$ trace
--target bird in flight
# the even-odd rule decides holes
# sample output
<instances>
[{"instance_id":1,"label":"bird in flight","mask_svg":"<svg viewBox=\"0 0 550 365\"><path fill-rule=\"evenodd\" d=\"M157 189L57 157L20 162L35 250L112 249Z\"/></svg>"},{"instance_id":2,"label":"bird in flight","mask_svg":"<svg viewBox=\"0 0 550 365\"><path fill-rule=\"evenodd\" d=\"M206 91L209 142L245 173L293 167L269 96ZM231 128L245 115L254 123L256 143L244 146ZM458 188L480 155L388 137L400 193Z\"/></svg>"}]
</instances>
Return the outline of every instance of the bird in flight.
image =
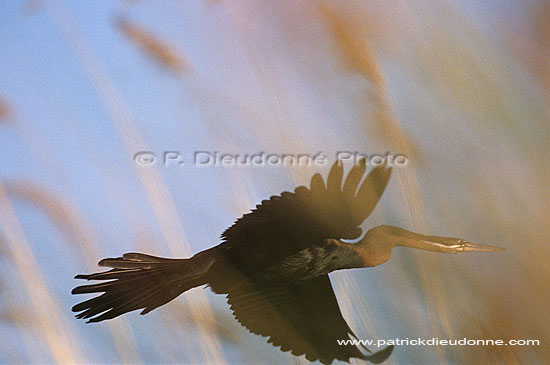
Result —
<instances>
[{"instance_id":1,"label":"bird in flight","mask_svg":"<svg viewBox=\"0 0 550 365\"><path fill-rule=\"evenodd\" d=\"M76 276L75 278L101 282L73 288L72 294L103 293L73 306L77 318L95 322L111 319L131 311L142 309L141 315L167 303L191 288L207 285L217 294L224 294L236 319L251 332L269 338L268 342L297 356L305 355L306 359L329 364L334 360L348 361L353 357L376 363L383 362L391 355L393 345L375 353L348 342L337 341L357 338L343 317L328 275L336 270L378 266L388 260L394 247L402 246L443 253L500 251L499 247L475 244L458 238L420 235L401 228L385 225L373 227L356 243L344 242L358 239L362 233L360 226L373 210L382 196L391 175L391 168L381 165L374 167L365 177L366 163L364 158L351 168L345 180L343 165L339 160L331 168L326 183L319 173L313 176L309 187L299 186L292 192L285 192L263 201L254 209L240 218L222 234L220 244L186 259L167 259L140 253L125 253L122 257L102 259L97 265L111 269L103 272Z\"/></svg>"}]
</instances>

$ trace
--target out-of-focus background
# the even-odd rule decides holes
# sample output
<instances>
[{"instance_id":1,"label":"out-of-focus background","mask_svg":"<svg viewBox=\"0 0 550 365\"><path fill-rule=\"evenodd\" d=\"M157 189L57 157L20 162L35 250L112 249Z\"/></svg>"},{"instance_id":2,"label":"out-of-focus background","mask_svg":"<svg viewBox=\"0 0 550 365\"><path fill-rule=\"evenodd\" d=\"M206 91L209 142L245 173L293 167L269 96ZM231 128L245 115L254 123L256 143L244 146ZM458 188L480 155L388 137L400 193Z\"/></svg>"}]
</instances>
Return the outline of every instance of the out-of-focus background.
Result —
<instances>
[{"instance_id":1,"label":"out-of-focus background","mask_svg":"<svg viewBox=\"0 0 550 365\"><path fill-rule=\"evenodd\" d=\"M461 237L473 242L506 247L503 253L448 255L397 249L389 262L377 268L335 273L331 277L345 317L360 339L537 339L541 346L397 346L387 363L541 363L550 359L549 191L550 2L532 0L348 1L194 0L176 1L1 1L0 6L0 147L0 362L15 363L306 363L267 344L265 339L249 333L234 320L223 298L198 288L143 317L136 312L92 326L73 318L70 308L81 299L70 295L76 273L95 271L98 259L131 251L183 258L218 243L222 231L264 198L307 182L313 171L327 174L329 166L196 166L191 162L195 151L217 151L225 153L325 154L332 163L336 151L357 151L368 154L390 152L406 154L408 165L396 168L382 201L364 225L392 224L422 233ZM185 164L162 164L164 151L179 151ZM133 157L142 150L155 153L157 161L137 160Z\"/></svg>"}]
</instances>

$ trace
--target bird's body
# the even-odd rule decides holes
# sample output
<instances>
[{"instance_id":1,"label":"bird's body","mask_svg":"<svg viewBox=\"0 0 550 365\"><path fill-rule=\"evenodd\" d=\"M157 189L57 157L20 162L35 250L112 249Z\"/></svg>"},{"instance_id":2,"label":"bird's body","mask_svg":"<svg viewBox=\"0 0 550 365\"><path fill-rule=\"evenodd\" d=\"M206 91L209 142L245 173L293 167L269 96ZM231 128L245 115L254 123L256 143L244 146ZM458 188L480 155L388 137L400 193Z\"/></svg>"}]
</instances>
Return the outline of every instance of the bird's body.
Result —
<instances>
[{"instance_id":1,"label":"bird's body","mask_svg":"<svg viewBox=\"0 0 550 365\"><path fill-rule=\"evenodd\" d=\"M326 240L325 244L302 250L267 268L260 275L267 280L296 281L309 279L318 276L328 274L337 270L348 269L360 267L363 262L362 258L351 248L335 240Z\"/></svg>"},{"instance_id":2,"label":"bird's body","mask_svg":"<svg viewBox=\"0 0 550 365\"><path fill-rule=\"evenodd\" d=\"M285 192L262 202L256 209L240 218L222 234L222 243L199 253L188 259L166 259L138 253L128 253L119 258L101 260L99 265L113 268L107 272L76 276L88 280L108 280L101 283L76 287L72 293L104 293L99 296L75 305L72 310L80 313L76 316L94 322L112 318L140 308L144 314L170 301L190 288L207 284L215 293L225 294L236 319L253 333L270 337L269 342L298 356L304 354L308 360L329 363L336 359L346 361L353 357L364 359L374 363L382 362L391 354L392 346L373 354L366 354L353 344L339 345L336 340L345 340L355 336L341 314L328 274L336 270L376 266L389 260L393 247L405 246L439 252L496 251L497 247L478 245L456 238L425 236L390 226L373 227L357 244L341 241L358 239L362 233L359 226L373 210L381 196L389 179L391 170L383 166L374 168L360 184L366 169L363 161L353 167L344 182L342 164L334 164L329 174L326 185L319 174L314 175L309 188L300 185L293 193Z\"/></svg>"}]
</instances>

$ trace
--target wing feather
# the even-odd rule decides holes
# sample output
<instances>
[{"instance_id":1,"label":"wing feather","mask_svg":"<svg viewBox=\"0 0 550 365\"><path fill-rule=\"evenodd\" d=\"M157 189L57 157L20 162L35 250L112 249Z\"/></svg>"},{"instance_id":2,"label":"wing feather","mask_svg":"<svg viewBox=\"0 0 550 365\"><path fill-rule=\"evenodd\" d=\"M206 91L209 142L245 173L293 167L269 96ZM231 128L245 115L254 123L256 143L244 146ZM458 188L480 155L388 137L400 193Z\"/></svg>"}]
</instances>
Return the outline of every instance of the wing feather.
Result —
<instances>
[{"instance_id":1,"label":"wing feather","mask_svg":"<svg viewBox=\"0 0 550 365\"><path fill-rule=\"evenodd\" d=\"M227 298L236 319L251 332L262 336L269 337L268 342L284 351L290 351L297 356L304 355L310 361L318 360L324 363L330 363L334 360L348 361L353 357L376 362L384 361L391 353L391 348L375 354L367 355L363 353L354 345L339 345L337 340L345 340L355 336L343 317L327 274L319 277L291 284L265 284L246 281L235 287L228 293Z\"/></svg>"},{"instance_id":2,"label":"wing feather","mask_svg":"<svg viewBox=\"0 0 550 365\"><path fill-rule=\"evenodd\" d=\"M344 183L343 190L344 195L354 197L359 183L365 172L366 168L366 161L363 157L350 171Z\"/></svg>"},{"instance_id":3,"label":"wing feather","mask_svg":"<svg viewBox=\"0 0 550 365\"><path fill-rule=\"evenodd\" d=\"M383 193L391 175L391 169L386 167L385 165L381 165L372 169L359 188L355 197L353 206L354 218L355 223L359 225L371 214L377 204Z\"/></svg>"},{"instance_id":4,"label":"wing feather","mask_svg":"<svg viewBox=\"0 0 550 365\"><path fill-rule=\"evenodd\" d=\"M391 169L381 166L374 168L358 189L366 170L366 163L363 159L349 171L347 178L343 181L343 165L337 161L330 170L326 186L320 174L314 174L311 179L310 187L300 186L292 192L284 192L279 196L274 196L258 205L252 212L245 214L222 234L223 241L217 248L221 250L231 263L246 275L255 273L303 249L323 244L325 239L357 239L363 231L359 227L372 211L380 199L389 179Z\"/></svg>"},{"instance_id":5,"label":"wing feather","mask_svg":"<svg viewBox=\"0 0 550 365\"><path fill-rule=\"evenodd\" d=\"M322 176L318 173L317 173L312 176L310 184L311 191L317 194L320 194L326 191L324 182Z\"/></svg>"},{"instance_id":6,"label":"wing feather","mask_svg":"<svg viewBox=\"0 0 550 365\"><path fill-rule=\"evenodd\" d=\"M331 167L327 180L327 189L329 192L333 192L337 193L341 191L342 186L343 172L344 172L343 165L339 160Z\"/></svg>"}]
</instances>

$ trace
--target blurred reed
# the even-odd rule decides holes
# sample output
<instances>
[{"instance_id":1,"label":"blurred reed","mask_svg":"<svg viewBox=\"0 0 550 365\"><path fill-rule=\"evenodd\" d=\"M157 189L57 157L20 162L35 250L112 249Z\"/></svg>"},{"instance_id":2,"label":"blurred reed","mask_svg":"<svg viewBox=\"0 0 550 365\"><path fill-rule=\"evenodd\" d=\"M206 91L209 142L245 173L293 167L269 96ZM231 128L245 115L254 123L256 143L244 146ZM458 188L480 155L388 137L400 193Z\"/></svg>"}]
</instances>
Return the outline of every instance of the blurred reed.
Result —
<instances>
[{"instance_id":1,"label":"blurred reed","mask_svg":"<svg viewBox=\"0 0 550 365\"><path fill-rule=\"evenodd\" d=\"M209 80L194 69L189 61L182 56L182 52L177 50L175 46L162 39L142 25L130 21L122 16L118 16L115 21L115 27L133 44L140 48L154 63L162 68L173 72L185 82L184 86L192 90L193 101L199 104L204 114L205 126L209 132L213 134L215 139L223 130L223 138L227 141L243 139L235 128L229 128L219 124L223 124L224 113L226 108L236 109L245 119L259 121L264 118L255 110L247 105L245 101L237 99L229 93L221 91L218 87L212 85ZM254 128L254 124L249 127Z\"/></svg>"},{"instance_id":2,"label":"blurred reed","mask_svg":"<svg viewBox=\"0 0 550 365\"><path fill-rule=\"evenodd\" d=\"M137 24L133 23L121 16L119 16L115 22L116 27L127 37L134 43L144 50L145 53L150 56L161 65L168 70L181 74L185 73L189 68L189 64L185 61L180 53L176 51L174 46L168 44L157 36L153 35L150 31L143 28Z\"/></svg>"},{"instance_id":3,"label":"blurred reed","mask_svg":"<svg viewBox=\"0 0 550 365\"><path fill-rule=\"evenodd\" d=\"M238 336L240 328L237 328L240 326L234 319L231 314L224 310L223 311L213 307L212 312L213 316L210 318L199 318L200 321L207 321L207 323L201 323L200 328L204 329L208 328L213 330L207 335L215 336L220 339L233 345L241 345L244 343L244 339ZM180 326L181 323L186 323L194 320L192 311L190 309L189 303L185 303L182 301L176 301L166 308L167 314L173 320L166 322L170 325L175 326Z\"/></svg>"},{"instance_id":4,"label":"blurred reed","mask_svg":"<svg viewBox=\"0 0 550 365\"><path fill-rule=\"evenodd\" d=\"M529 3L527 9L530 20L526 24L527 29L522 30L519 37L516 32L511 38L510 36L509 41L518 54L518 58L529 66L537 77L541 84L546 90L546 96L550 99L550 68L547 61L550 57L550 25L548 21L550 17L550 1L544 0L536 2Z\"/></svg>"},{"instance_id":5,"label":"blurred reed","mask_svg":"<svg viewBox=\"0 0 550 365\"><path fill-rule=\"evenodd\" d=\"M0 321L8 324L20 327L36 326L36 320L33 316L29 315L30 309L25 307L21 308L21 304L7 304L9 305L4 305L0 311Z\"/></svg>"},{"instance_id":6,"label":"blurred reed","mask_svg":"<svg viewBox=\"0 0 550 365\"><path fill-rule=\"evenodd\" d=\"M8 195L26 202L35 206L49 216L51 220L65 237L66 243L76 243L77 252L81 254L80 260L85 263L88 271L96 271L95 260L103 256L100 243L96 241L97 236L82 214L61 197L55 196L42 188L26 182L9 181L4 183L4 191ZM111 332L114 344L123 363L139 363L139 353L135 344L131 330L124 319L116 322L109 322L108 326ZM12 318L12 322L17 325L29 323L29 320L22 322L18 316ZM21 314L22 310L9 312L9 316Z\"/></svg>"},{"instance_id":7,"label":"blurred reed","mask_svg":"<svg viewBox=\"0 0 550 365\"><path fill-rule=\"evenodd\" d=\"M5 99L1 98L0 99L0 124L9 123L13 114L13 111L11 106Z\"/></svg>"},{"instance_id":8,"label":"blurred reed","mask_svg":"<svg viewBox=\"0 0 550 365\"><path fill-rule=\"evenodd\" d=\"M82 362L83 358L79 346L74 337L70 335L70 327L65 325L59 312L60 307L48 288L47 277L42 271L32 252L31 246L27 240L16 215L2 185L0 185L0 203L2 207L0 217L0 228L4 233L8 242L9 256L21 279L30 298L33 311L38 324L37 338L43 338L49 349L53 360L58 363L69 363ZM43 336L40 334L48 334Z\"/></svg>"},{"instance_id":9,"label":"blurred reed","mask_svg":"<svg viewBox=\"0 0 550 365\"><path fill-rule=\"evenodd\" d=\"M368 94L374 107L374 124L368 120L364 125L369 136L374 139L378 138L385 139L387 144L391 146L401 153L405 154L410 158L421 162L421 153L419 148L410 136L406 135L393 113L384 75L376 56L367 36L361 31L360 20L349 15L339 14L338 8L334 9L321 3L318 9L322 20L327 24L340 52L341 58L349 71L358 72L373 85L373 90ZM346 6L341 6L340 13ZM368 100L365 105L369 104Z\"/></svg>"},{"instance_id":10,"label":"blurred reed","mask_svg":"<svg viewBox=\"0 0 550 365\"><path fill-rule=\"evenodd\" d=\"M135 151L149 150L137 124L133 120L131 113L123 98L110 78L103 63L95 54L89 42L68 10L59 4L48 8L53 19L64 35L78 57L100 98L104 104L119 135L130 159ZM156 168L146 169L141 169L134 165L135 171L156 217L167 246L172 256L192 256L189 243L168 190ZM214 362L223 362L223 355L217 338L204 334L216 331L208 327L205 331L199 331L200 345L203 350L201 361ZM196 296L197 304L191 307L196 326L213 323L202 319L212 317L212 310L204 293L198 292ZM164 49L148 45L165 56ZM194 356L201 355L194 351L190 351L190 355ZM150 38L146 36L147 42L153 42ZM172 53L168 53L169 57L172 61Z\"/></svg>"},{"instance_id":11,"label":"blurred reed","mask_svg":"<svg viewBox=\"0 0 550 365\"><path fill-rule=\"evenodd\" d=\"M95 235L89 225L77 210L67 202L60 196L55 196L43 188L28 182L22 181L3 181L4 190L8 195L22 200L35 206L47 214L60 231L66 238L66 242L74 243L78 243L78 248L82 250L82 261L87 262L89 269L95 268L95 262L94 258L97 254L97 250L100 246L95 241Z\"/></svg>"},{"instance_id":12,"label":"blurred reed","mask_svg":"<svg viewBox=\"0 0 550 365\"><path fill-rule=\"evenodd\" d=\"M364 125L366 135L371 139L384 139L389 149L404 153L414 165L404 169L396 169L394 176L399 184L404 205L404 211L408 218L408 222L413 229L420 232L430 232L425 217L425 209L420 187L416 177L415 168L422 164L424 158L417 143L413 142L412 138L406 135L396 118L392 109L385 78L374 51L370 45L368 37L361 32L360 22L353 22L354 17L349 14L345 15L338 13L337 9L321 4L319 10L322 19L327 23L347 67L351 71L360 73L372 84L373 88L369 96L374 106L373 120L379 124L368 122ZM439 264L436 258L422 255L413 252L409 254L415 261L417 266L415 270L420 277L421 284L426 301L426 305L435 308L429 312L429 317L432 333L438 336L452 337L452 331L447 314L439 272ZM440 354L440 361L445 362L444 348L437 348ZM340 6L340 12L345 11L345 6Z\"/></svg>"}]
</instances>

